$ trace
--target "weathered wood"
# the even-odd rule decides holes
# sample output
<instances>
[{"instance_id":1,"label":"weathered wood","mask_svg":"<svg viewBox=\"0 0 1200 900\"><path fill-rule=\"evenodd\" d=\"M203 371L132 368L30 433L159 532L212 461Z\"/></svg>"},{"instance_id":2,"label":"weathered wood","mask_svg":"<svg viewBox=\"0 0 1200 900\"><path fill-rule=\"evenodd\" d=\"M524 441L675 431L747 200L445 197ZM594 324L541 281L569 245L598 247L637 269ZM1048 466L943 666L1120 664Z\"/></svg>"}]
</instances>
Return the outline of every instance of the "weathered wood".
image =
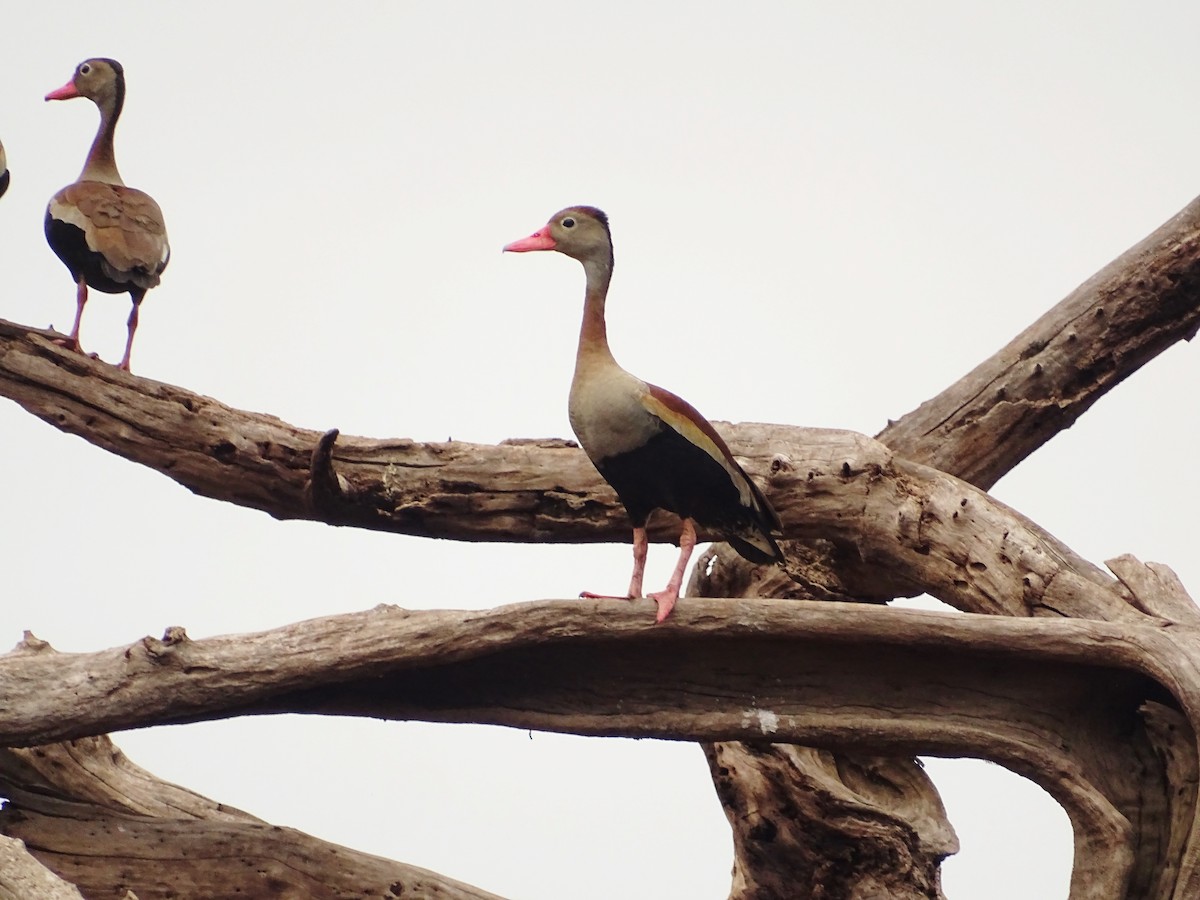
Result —
<instances>
[{"instance_id":1,"label":"weathered wood","mask_svg":"<svg viewBox=\"0 0 1200 900\"><path fill-rule=\"evenodd\" d=\"M1142 875L1138 895L1152 898L1173 896L1172 889L1180 887L1180 869L1187 842L1196 822L1197 792L1187 788L1200 782L1200 768L1197 757L1197 736L1187 717L1173 708L1149 701L1142 709L1141 716L1147 739L1161 762L1162 784L1150 792L1144 801L1145 813L1156 823L1154 831L1141 847L1141 851L1159 862L1140 858L1139 870ZM1177 888L1174 897L1190 896Z\"/></svg>"},{"instance_id":2,"label":"weathered wood","mask_svg":"<svg viewBox=\"0 0 1200 900\"><path fill-rule=\"evenodd\" d=\"M367 613L317 619L257 634L190 642L181 630L102 653L57 654L38 641L0 659L0 681L13 688L0 718L0 745L22 745L114 728L187 722L238 714L309 712L448 722L478 722L583 734L695 740L797 743L856 753L966 755L994 760L1033 779L1059 800L1076 824L1078 854L1075 897L1105 897L1132 877L1135 853L1129 823L1167 808L1167 800L1146 801L1167 782L1132 735L1146 701L1169 698L1185 647L1199 636L1190 629L1147 623L966 616L850 604L694 599L660 627L647 626L648 605L590 601L547 601L483 611L412 612L383 606ZM48 710L46 692L63 700Z\"/></svg>"},{"instance_id":3,"label":"weathered wood","mask_svg":"<svg viewBox=\"0 0 1200 900\"><path fill-rule=\"evenodd\" d=\"M3 875L0 879L0 900L80 900L84 899L75 886L61 878L30 854L20 839L0 835L0 871Z\"/></svg>"},{"instance_id":4,"label":"weathered wood","mask_svg":"<svg viewBox=\"0 0 1200 900\"><path fill-rule=\"evenodd\" d=\"M933 466L985 488L1078 418L1092 403L1144 363L1180 339L1191 340L1200 321L1200 199L1195 201L1080 287L968 375L883 430L877 438L905 458ZM835 883L849 892L858 889L859 872L825 862L818 866L791 848L803 845L824 823L792 812L810 808L807 785L823 774L797 778L796 788L765 797L758 785L777 771L799 766L790 747L756 748L729 745L708 753L738 767L747 797L737 798L738 782L712 771L728 809L751 804L778 822L778 833L767 843L746 819L730 817L735 843L735 868L753 866L759 880L771 878L782 884ZM853 597L882 599L907 593L888 571L873 580L830 541L791 545L791 557L803 559L806 574L826 589ZM688 593L721 596L789 596L796 592L771 573L756 572L728 549L720 549L700 565ZM891 890L923 890L930 880L911 875L922 870L902 856L891 870ZM907 795L893 804L932 808L936 793L928 782L912 781ZM932 868L940 862L940 848L918 842L910 850ZM1175 619L1188 622L1195 614L1194 605L1186 600L1171 606ZM1091 615L1086 593L1063 614ZM1135 881L1131 895L1158 898L1166 895ZM877 828L874 816L857 823L851 814L843 826L849 829ZM891 842L901 846L915 830L897 824ZM745 889L735 880L732 900L765 896ZM1086 863L1076 854L1077 872ZM853 757L842 760L852 769Z\"/></svg>"},{"instance_id":5,"label":"weathered wood","mask_svg":"<svg viewBox=\"0 0 1200 900\"><path fill-rule=\"evenodd\" d=\"M739 844L734 864L732 895L788 900L851 884L856 898L883 897L911 900L940 897L940 860L958 850L957 838L949 827L936 790L911 785L929 780L916 762L898 758L853 756L798 746L727 742L704 745L716 789L733 828L750 836ZM896 798L915 798L921 806L896 809ZM794 805L782 809L777 800L788 797ZM796 872L812 872L812 879L796 878ZM786 869L776 862L782 857L790 861ZM743 766L747 756L756 760L754 765Z\"/></svg>"},{"instance_id":6,"label":"weathered wood","mask_svg":"<svg viewBox=\"0 0 1200 900\"><path fill-rule=\"evenodd\" d=\"M782 510L809 510L804 527L850 547L863 566L885 568L905 583L966 608L985 600L992 609L1023 616L1084 606L1115 622L1141 623L1145 615L1134 608L1120 584L1001 503L943 473L894 458L881 445L860 436L836 432L814 432L821 444L788 446L792 461L808 455L801 466L778 464L770 482ZM160 684L142 698L123 680L126 674L153 666L158 658L179 658L173 645L187 643L182 633L169 632L163 641L145 640L140 651L123 657L119 669L95 666L79 673L81 685L68 694L78 706L71 711L72 732L36 722L36 715L59 716L64 710L48 710L43 689L56 672L66 671L70 659L46 653L34 639L24 641L16 653L0 661L0 679L6 686L7 709L0 710L0 722L27 716L23 737L0 727L0 745L47 742L130 726L128 721L106 718L103 698L115 692L136 703L135 708L149 711L169 694L171 711L187 717L189 691L207 679L206 667L197 663L187 678L167 689ZM322 646L307 640L288 648L288 653L306 662ZM242 671L246 660L213 662L218 670ZM280 658L271 659L276 673L289 671ZM605 624L615 621L612 603L607 605ZM288 690L289 684L271 680L274 690ZM452 635L451 619L438 624ZM684 599L681 609L701 602Z\"/></svg>"},{"instance_id":7,"label":"weathered wood","mask_svg":"<svg viewBox=\"0 0 1200 900\"><path fill-rule=\"evenodd\" d=\"M985 490L1048 440L1075 422L1092 404L1133 372L1178 341L1191 339L1200 327L1200 202L1199 198L1088 280L968 375L883 430L877 438L905 456L953 474Z\"/></svg>"},{"instance_id":8,"label":"weathered wood","mask_svg":"<svg viewBox=\"0 0 1200 900\"><path fill-rule=\"evenodd\" d=\"M44 645L0 656L0 679L10 689L0 716L0 745L23 746L109 730L223 717L231 713L319 712L444 721L472 721L577 733L684 739L762 739L869 748L875 752L911 751L1024 758L1034 743L1058 745L1055 726L1063 723L1099 733L1118 728L1081 699L1099 693L1130 716L1169 669L1163 662L1177 653L1175 635L1153 625L1069 620L978 617L850 604L697 599L662 627L647 626L647 605L592 601L539 601L483 611L409 611L392 607L301 622L271 631L193 641L174 627L164 640L145 638L133 644L95 653L59 654ZM1074 777L1061 771L1037 776L1054 790ZM946 728L936 711L978 728ZM63 702L50 708L36 694L47 690ZM1023 734L1009 743L996 735Z\"/></svg>"},{"instance_id":9,"label":"weathered wood","mask_svg":"<svg viewBox=\"0 0 1200 900\"><path fill-rule=\"evenodd\" d=\"M0 815L0 830L24 838L42 864L82 888L87 897L121 897L148 900L212 897L296 896L331 898L394 897L448 900L499 900L493 895L428 871L326 843L293 829L273 827L245 813L157 779L132 764L106 738L98 737L26 750L0 750L0 792L11 799ZM20 900L60 896L38 890L19 894ZM63 898L81 896L73 889Z\"/></svg>"},{"instance_id":10,"label":"weathered wood","mask_svg":"<svg viewBox=\"0 0 1200 900\"><path fill-rule=\"evenodd\" d=\"M350 486L343 506L323 516L305 499L311 462L321 436L269 418L241 412L182 390L135 378L31 336L19 346L48 363L66 353L78 375L69 392L88 398L88 435L104 435L111 449L158 469L205 495L254 506L279 517L313 518L412 534L464 540L583 541L627 540L629 531L621 506L579 449L560 440L489 445L339 438L331 453L339 475ZM859 568L862 583L883 574L894 590L914 591L918 582L946 602L965 609L1021 615L1077 613L1078 579L1112 585L1112 580L1027 521L1008 529L1008 509L984 493L937 471L901 460L881 443L851 432L772 425L718 423L733 448L761 478L790 538L823 538L842 548L841 566ZM1116 593L1087 613L1095 617L1126 617L1135 614ZM939 567L940 577L904 581L903 571ZM664 515L650 529L660 539L677 533ZM2 371L21 352L13 350L0 357ZM76 415L57 424L72 431L82 420ZM62 388L46 396L63 410ZM100 378L88 377L92 366L100 369ZM1009 577L1019 570L1025 582Z\"/></svg>"}]
</instances>

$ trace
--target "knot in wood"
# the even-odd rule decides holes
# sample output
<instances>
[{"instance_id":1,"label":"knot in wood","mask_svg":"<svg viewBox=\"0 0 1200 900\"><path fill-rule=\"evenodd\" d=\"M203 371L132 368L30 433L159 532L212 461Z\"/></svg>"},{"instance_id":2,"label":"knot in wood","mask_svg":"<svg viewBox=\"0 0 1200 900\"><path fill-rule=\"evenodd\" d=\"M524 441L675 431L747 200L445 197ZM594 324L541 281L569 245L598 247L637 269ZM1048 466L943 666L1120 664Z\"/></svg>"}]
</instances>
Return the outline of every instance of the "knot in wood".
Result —
<instances>
[{"instance_id":1,"label":"knot in wood","mask_svg":"<svg viewBox=\"0 0 1200 900\"><path fill-rule=\"evenodd\" d=\"M790 472L793 468L793 464L790 458L786 455L781 453L776 453L771 460L769 470L771 477L786 472Z\"/></svg>"},{"instance_id":2,"label":"knot in wood","mask_svg":"<svg viewBox=\"0 0 1200 900\"><path fill-rule=\"evenodd\" d=\"M1032 607L1041 601L1045 594L1046 588L1046 584L1042 577L1033 572L1028 572L1022 577L1023 599L1027 606Z\"/></svg>"},{"instance_id":3,"label":"knot in wood","mask_svg":"<svg viewBox=\"0 0 1200 900\"><path fill-rule=\"evenodd\" d=\"M186 635L186 630L181 626L169 626L164 632L162 643L168 646L185 643L191 639Z\"/></svg>"},{"instance_id":4,"label":"knot in wood","mask_svg":"<svg viewBox=\"0 0 1200 900\"><path fill-rule=\"evenodd\" d=\"M155 662L164 662L172 656L175 648L190 642L185 630L178 626L172 626L167 628L161 640L148 636L142 639L141 643L148 657Z\"/></svg>"},{"instance_id":5,"label":"knot in wood","mask_svg":"<svg viewBox=\"0 0 1200 900\"><path fill-rule=\"evenodd\" d=\"M546 491L544 495L546 499L559 502L565 505L571 511L579 511L585 508L589 502L589 498L585 495L575 492L571 492L561 488L553 490Z\"/></svg>"}]
</instances>

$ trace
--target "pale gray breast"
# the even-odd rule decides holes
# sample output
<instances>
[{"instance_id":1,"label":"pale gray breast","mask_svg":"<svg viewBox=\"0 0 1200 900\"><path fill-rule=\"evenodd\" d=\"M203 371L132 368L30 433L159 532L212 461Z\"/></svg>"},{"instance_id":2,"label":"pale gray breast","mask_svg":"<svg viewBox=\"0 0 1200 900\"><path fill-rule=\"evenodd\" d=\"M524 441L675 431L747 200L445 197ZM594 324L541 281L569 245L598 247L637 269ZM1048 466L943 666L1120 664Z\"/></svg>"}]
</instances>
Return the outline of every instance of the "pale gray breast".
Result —
<instances>
[{"instance_id":1,"label":"pale gray breast","mask_svg":"<svg viewBox=\"0 0 1200 900\"><path fill-rule=\"evenodd\" d=\"M620 368L611 368L600 372L577 372L571 388L569 404L569 416L572 428L585 451L594 462L640 448L661 430L661 422L644 407L642 399L648 392L646 384Z\"/></svg>"}]
</instances>

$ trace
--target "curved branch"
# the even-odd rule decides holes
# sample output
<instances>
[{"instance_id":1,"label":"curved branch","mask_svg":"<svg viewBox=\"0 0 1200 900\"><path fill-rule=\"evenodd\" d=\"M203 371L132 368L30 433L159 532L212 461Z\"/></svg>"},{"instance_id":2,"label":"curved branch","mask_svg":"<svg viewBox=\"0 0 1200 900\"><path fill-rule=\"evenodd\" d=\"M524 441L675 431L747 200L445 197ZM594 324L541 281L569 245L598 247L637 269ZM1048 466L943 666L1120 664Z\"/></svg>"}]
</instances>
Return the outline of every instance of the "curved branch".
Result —
<instances>
[{"instance_id":1,"label":"curved branch","mask_svg":"<svg viewBox=\"0 0 1200 900\"><path fill-rule=\"evenodd\" d=\"M38 861L57 874L84 888L88 896L122 897L130 890L141 900L193 897L275 896L372 897L437 897L446 900L499 900L496 896L428 871L333 845L289 828L277 828L240 811L158 779L132 764L105 736L25 750L0 750L0 790L10 801L0 815L0 830L24 839ZM20 898L60 896L32 889ZM6 869L2 877L10 882L12 873Z\"/></svg>"},{"instance_id":2,"label":"curved branch","mask_svg":"<svg viewBox=\"0 0 1200 900\"><path fill-rule=\"evenodd\" d=\"M952 705L958 692L964 713L981 702L969 680L999 677L983 660L993 654L1033 657L1048 665L1110 667L1157 680L1164 675L1156 659L1174 659L1173 643L1155 626L1083 621L976 617L852 604L696 599L665 627L646 627L649 602L541 601L482 611L414 611L382 606L368 612L315 619L264 632L192 641L180 627L124 647L92 653L58 654L32 637L0 660L7 704L0 711L0 746L25 746L130 728L211 719L235 713L332 712L479 722L576 733L693 739L763 739L840 745L846 739L858 710L881 705L869 697L896 695L878 715L894 719L867 740L878 752L900 750L911 743L971 755L986 735L956 736L957 727L933 721L917 723L901 708ZM882 663L850 678L860 659L886 657L911 674L886 671ZM545 680L537 674L571 656L591 662ZM797 681L804 673L820 681L842 679L843 687L818 689ZM949 660L957 653L981 655L956 661L967 667L960 675ZM627 671L619 680L600 673L615 667ZM1122 694L1123 675L1113 683L1112 696ZM763 675L752 664L769 656ZM890 684L912 684L907 691L888 690ZM1063 685L1083 677L1062 672ZM727 659L728 671L712 664L712 659ZM937 678L960 683L931 688ZM62 701L46 704L46 691ZM494 684L482 674L494 668Z\"/></svg>"},{"instance_id":3,"label":"curved branch","mask_svg":"<svg viewBox=\"0 0 1200 900\"><path fill-rule=\"evenodd\" d=\"M959 850L957 838L946 821L945 811L923 768L915 760L843 754L783 744L726 742L704 745L717 792L735 833L750 837L736 842L731 897L769 898L817 896L824 890L831 896L887 897L896 900L940 899L940 865L943 858ZM899 802L916 797L916 804Z\"/></svg>"},{"instance_id":4,"label":"curved branch","mask_svg":"<svg viewBox=\"0 0 1200 900\"><path fill-rule=\"evenodd\" d=\"M181 630L102 653L58 654L35 642L0 660L0 679L12 688L0 717L0 744L24 745L129 727L196 721L236 714L302 712L493 724L586 734L714 741L770 741L886 755L919 753L991 759L1033 779L1058 799L1076 824L1080 850L1095 868L1081 870L1099 898L1129 877L1132 861L1129 825L1160 781L1131 734L1147 699L1170 700L1157 679L1180 660L1179 640L1153 624L963 616L850 604L698 599L681 607L665 626L647 628L647 604L547 601L478 612L412 612L390 608L305 622L258 634L191 642Z\"/></svg>"}]
</instances>

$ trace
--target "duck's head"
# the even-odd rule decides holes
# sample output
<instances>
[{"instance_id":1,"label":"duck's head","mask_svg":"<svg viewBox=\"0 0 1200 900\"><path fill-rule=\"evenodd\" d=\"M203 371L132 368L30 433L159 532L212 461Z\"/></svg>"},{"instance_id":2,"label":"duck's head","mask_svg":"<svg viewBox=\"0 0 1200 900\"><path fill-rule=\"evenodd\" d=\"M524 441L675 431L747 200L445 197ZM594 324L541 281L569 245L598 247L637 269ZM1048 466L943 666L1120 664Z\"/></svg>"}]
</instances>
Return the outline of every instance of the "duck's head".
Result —
<instances>
[{"instance_id":1,"label":"duck's head","mask_svg":"<svg viewBox=\"0 0 1200 900\"><path fill-rule=\"evenodd\" d=\"M504 247L504 251L523 252L542 250L555 250L583 262L612 260L612 244L607 215L597 208L588 206L572 206L559 211L541 228L528 237L510 243Z\"/></svg>"}]
</instances>

